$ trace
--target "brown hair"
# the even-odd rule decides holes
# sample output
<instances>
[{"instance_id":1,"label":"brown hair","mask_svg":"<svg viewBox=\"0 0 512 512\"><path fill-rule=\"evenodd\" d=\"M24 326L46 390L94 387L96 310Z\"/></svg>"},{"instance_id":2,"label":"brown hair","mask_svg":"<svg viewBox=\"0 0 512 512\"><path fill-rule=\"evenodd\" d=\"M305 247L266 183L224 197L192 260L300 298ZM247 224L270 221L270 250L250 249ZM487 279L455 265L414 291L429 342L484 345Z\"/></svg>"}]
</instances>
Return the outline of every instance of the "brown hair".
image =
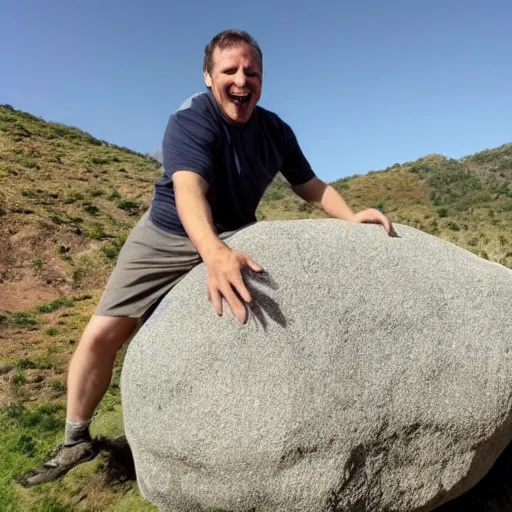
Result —
<instances>
[{"instance_id":1,"label":"brown hair","mask_svg":"<svg viewBox=\"0 0 512 512\"><path fill-rule=\"evenodd\" d=\"M203 64L203 71L211 73L213 66L213 53L215 48L224 49L229 48L241 43L245 43L253 47L260 59L261 66L263 59L262 52L256 40L246 32L238 29L229 29L221 32L214 36L210 42L205 48Z\"/></svg>"}]
</instances>

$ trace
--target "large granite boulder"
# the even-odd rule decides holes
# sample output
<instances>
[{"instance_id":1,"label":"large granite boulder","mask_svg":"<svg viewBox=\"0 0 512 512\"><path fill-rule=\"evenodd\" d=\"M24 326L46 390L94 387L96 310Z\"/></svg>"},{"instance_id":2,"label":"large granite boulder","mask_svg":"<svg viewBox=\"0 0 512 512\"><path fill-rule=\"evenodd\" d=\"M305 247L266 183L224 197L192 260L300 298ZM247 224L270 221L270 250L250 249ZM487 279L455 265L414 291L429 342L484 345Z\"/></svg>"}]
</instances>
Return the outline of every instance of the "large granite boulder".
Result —
<instances>
[{"instance_id":1,"label":"large granite boulder","mask_svg":"<svg viewBox=\"0 0 512 512\"><path fill-rule=\"evenodd\" d=\"M410 227L396 226L401 238L388 238L382 226L350 224L335 220L260 222L234 235L228 245L247 252L266 269L266 275L246 275L254 300L247 325L240 325L230 312L219 318L213 312L205 292L206 268L199 265L169 293L131 343L126 356L121 382L126 435L133 451L141 493L163 511L304 512L427 512L465 492L484 476L512 438L512 271Z\"/></svg>"}]
</instances>

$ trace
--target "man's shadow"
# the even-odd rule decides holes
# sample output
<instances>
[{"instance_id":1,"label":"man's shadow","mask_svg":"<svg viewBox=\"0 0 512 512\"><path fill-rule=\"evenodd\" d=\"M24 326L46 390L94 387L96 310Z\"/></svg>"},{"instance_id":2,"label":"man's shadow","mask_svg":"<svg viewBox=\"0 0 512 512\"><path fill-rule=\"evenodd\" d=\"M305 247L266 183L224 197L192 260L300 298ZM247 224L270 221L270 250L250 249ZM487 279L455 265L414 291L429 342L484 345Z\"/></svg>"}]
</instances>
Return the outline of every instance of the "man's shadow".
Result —
<instances>
[{"instance_id":1,"label":"man's shadow","mask_svg":"<svg viewBox=\"0 0 512 512\"><path fill-rule=\"evenodd\" d=\"M126 437L122 436L112 439L102 436L93 439L96 447L104 456L104 462L100 465L100 469L105 475L106 483L111 486L117 486L124 483L136 480L136 476L134 458L128 443Z\"/></svg>"}]
</instances>

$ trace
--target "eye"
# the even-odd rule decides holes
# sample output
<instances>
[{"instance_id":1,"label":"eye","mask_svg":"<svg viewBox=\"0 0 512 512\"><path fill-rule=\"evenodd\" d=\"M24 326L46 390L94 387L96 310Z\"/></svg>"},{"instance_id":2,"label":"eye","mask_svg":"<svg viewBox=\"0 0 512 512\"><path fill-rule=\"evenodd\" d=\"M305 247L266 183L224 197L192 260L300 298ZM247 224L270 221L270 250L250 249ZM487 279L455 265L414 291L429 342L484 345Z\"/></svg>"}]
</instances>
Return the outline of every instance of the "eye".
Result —
<instances>
[{"instance_id":1,"label":"eye","mask_svg":"<svg viewBox=\"0 0 512 512\"><path fill-rule=\"evenodd\" d=\"M246 76L251 77L258 77L261 75L258 72L249 70L246 70L245 73Z\"/></svg>"}]
</instances>

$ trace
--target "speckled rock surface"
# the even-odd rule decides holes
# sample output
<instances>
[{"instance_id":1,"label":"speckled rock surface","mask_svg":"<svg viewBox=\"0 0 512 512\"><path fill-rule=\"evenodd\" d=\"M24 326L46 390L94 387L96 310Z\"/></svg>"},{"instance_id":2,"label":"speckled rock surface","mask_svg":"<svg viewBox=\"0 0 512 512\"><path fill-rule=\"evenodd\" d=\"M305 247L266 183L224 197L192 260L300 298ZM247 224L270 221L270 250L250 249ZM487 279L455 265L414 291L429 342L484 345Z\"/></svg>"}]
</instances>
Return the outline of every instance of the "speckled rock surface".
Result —
<instances>
[{"instance_id":1,"label":"speckled rock surface","mask_svg":"<svg viewBox=\"0 0 512 512\"><path fill-rule=\"evenodd\" d=\"M255 299L247 325L240 325L229 312L219 319L212 311L205 292L206 268L201 264L173 289L133 340L127 352L121 382L126 435L133 451L141 493L163 511L299 512L430 511L474 486L485 474L512 438L512 271L414 229L397 225L398 238L389 238L381 226L350 224L331 219L257 223L232 237L228 244L249 254L266 269L266 276L246 276Z\"/></svg>"}]
</instances>

